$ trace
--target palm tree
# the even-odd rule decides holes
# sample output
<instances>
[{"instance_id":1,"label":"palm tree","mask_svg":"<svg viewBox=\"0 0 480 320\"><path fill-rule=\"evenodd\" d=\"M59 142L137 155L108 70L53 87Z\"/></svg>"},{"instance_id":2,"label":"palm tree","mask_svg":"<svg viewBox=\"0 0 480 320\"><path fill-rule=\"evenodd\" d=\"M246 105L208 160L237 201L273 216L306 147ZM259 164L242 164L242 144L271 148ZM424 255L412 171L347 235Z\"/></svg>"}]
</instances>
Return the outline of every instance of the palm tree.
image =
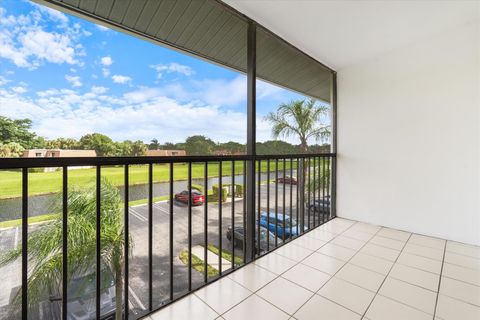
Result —
<instances>
[{"instance_id":1,"label":"palm tree","mask_svg":"<svg viewBox=\"0 0 480 320\"><path fill-rule=\"evenodd\" d=\"M288 103L283 103L279 105L276 112L270 112L265 118L272 126L272 134L275 139L282 137L286 138L294 136L299 137L301 150L304 153L308 152L308 140L312 138L317 141L324 139L330 135L329 125L322 123L322 117L328 114L329 109L325 106L317 105L315 100L311 99L305 100L295 100ZM300 190L300 203L305 203L305 194L306 190L305 183L305 179L307 168L304 163L305 159L302 159L299 164L299 170L304 173L297 177ZM304 214L300 215L300 226L303 231L304 225ZM307 166L310 166L310 159L307 159L308 163ZM311 192L315 189L307 188ZM316 187L320 187L318 183Z\"/></svg>"},{"instance_id":2,"label":"palm tree","mask_svg":"<svg viewBox=\"0 0 480 320\"><path fill-rule=\"evenodd\" d=\"M28 261L29 265L28 288L28 308L35 306L46 296L52 295L61 296L62 280L62 218L60 217L55 220L42 226L38 229L29 233L28 246ZM96 259L96 197L95 186L71 190L68 195L68 227L67 234L68 256L68 269L67 282L93 272ZM124 233L121 204L122 200L118 189L105 180L101 182L101 250L102 268L107 268L113 273L115 281L116 305L116 320L122 319L122 296L123 284L122 280L124 255ZM21 247L10 251L0 257L0 267L21 258ZM21 289L14 295L13 310L18 310L21 305ZM56 212L61 211L61 207L56 206Z\"/></svg>"},{"instance_id":3,"label":"palm tree","mask_svg":"<svg viewBox=\"0 0 480 320\"><path fill-rule=\"evenodd\" d=\"M329 126L322 123L322 116L327 115L329 109L325 106L317 105L315 100L310 99L306 100L295 100L288 103L284 103L280 104L276 112L270 112L265 118L272 126L272 133L274 138L283 137L285 138L295 136L299 138L302 152L308 152L308 140L313 138L317 141L328 137L330 134Z\"/></svg>"}]
</instances>

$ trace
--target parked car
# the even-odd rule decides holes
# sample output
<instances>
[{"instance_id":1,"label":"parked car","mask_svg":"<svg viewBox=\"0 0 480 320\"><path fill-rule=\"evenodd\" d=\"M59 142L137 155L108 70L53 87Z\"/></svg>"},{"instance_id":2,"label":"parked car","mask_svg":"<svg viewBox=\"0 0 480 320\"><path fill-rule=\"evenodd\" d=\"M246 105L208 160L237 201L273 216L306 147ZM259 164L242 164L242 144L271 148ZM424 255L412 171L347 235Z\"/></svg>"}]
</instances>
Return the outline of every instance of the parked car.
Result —
<instances>
[{"instance_id":1,"label":"parked car","mask_svg":"<svg viewBox=\"0 0 480 320\"><path fill-rule=\"evenodd\" d=\"M255 229L256 238L255 244L257 252L267 251L269 247L270 248L275 248L275 235L267 230L267 229L261 226L260 229L260 248L258 248L258 228ZM245 230L243 226L236 226L233 232L230 225L227 230L226 236L229 241L234 241L234 246L238 248L243 248L244 239L245 235ZM283 242L281 238L277 239L277 244ZM232 238L232 233L234 234Z\"/></svg>"},{"instance_id":2,"label":"parked car","mask_svg":"<svg viewBox=\"0 0 480 320\"><path fill-rule=\"evenodd\" d=\"M69 282L67 296L68 296L67 307L67 320L85 320L94 319L96 313L95 302L96 278L95 271L82 276L76 277ZM116 310L115 291L115 281L112 272L108 269L103 269L101 272L101 314L107 318L113 316ZM56 318L61 319L61 297L54 296L50 296L50 300L52 304L52 314Z\"/></svg>"},{"instance_id":3,"label":"parked car","mask_svg":"<svg viewBox=\"0 0 480 320\"><path fill-rule=\"evenodd\" d=\"M331 197L327 196L320 199L312 200L308 206L309 211L313 213L328 214L329 214L330 210L330 198Z\"/></svg>"},{"instance_id":4,"label":"parked car","mask_svg":"<svg viewBox=\"0 0 480 320\"><path fill-rule=\"evenodd\" d=\"M281 177L277 179L277 182L280 183L286 184L297 185L297 179L294 177L288 176L284 176L286 177Z\"/></svg>"},{"instance_id":5,"label":"parked car","mask_svg":"<svg viewBox=\"0 0 480 320\"><path fill-rule=\"evenodd\" d=\"M296 220L287 215L281 213L275 214L275 212L262 212L260 216L260 220L259 221L261 226L267 228L271 232L278 235L279 238L285 239L291 236L296 236L299 232ZM283 228L285 224L285 229Z\"/></svg>"},{"instance_id":6,"label":"parked car","mask_svg":"<svg viewBox=\"0 0 480 320\"><path fill-rule=\"evenodd\" d=\"M187 204L189 203L189 197L193 201L191 202L193 206L199 205L203 204L205 200L204 196L200 191L196 190L192 190L192 193L190 197L189 196L189 191L185 190L181 192L176 194L175 195L175 200L179 202L181 202Z\"/></svg>"}]
</instances>

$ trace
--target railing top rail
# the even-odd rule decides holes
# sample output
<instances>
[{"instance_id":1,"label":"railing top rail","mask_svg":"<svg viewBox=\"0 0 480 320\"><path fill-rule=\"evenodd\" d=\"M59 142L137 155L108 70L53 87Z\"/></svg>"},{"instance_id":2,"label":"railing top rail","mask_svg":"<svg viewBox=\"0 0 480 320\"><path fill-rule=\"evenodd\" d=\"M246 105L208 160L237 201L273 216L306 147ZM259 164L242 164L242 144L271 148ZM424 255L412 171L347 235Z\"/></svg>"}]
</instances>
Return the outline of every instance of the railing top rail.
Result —
<instances>
[{"instance_id":1,"label":"railing top rail","mask_svg":"<svg viewBox=\"0 0 480 320\"><path fill-rule=\"evenodd\" d=\"M156 163L160 164L164 163L205 162L228 161L258 160L277 159L305 158L312 157L335 157L336 153L310 153L306 154L287 154L265 155L237 155L215 156L164 156L116 157L79 157L51 158L0 158L0 169L32 168L51 167L74 166L98 166L124 165L147 164Z\"/></svg>"}]
</instances>

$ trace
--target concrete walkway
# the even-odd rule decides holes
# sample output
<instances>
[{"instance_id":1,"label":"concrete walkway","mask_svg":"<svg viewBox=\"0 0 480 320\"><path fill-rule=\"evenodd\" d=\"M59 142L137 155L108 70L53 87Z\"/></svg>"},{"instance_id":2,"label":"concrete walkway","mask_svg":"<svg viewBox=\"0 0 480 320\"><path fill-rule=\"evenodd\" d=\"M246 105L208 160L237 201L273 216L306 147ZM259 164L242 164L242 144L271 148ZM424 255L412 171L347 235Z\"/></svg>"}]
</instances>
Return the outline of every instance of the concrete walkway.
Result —
<instances>
[{"instance_id":1,"label":"concrete walkway","mask_svg":"<svg viewBox=\"0 0 480 320\"><path fill-rule=\"evenodd\" d=\"M217 270L219 270L219 256L209 250L207 250L207 257L208 261L207 261L209 265ZM204 261L205 261L204 254L204 247L199 245L192 247L192 254L193 254ZM222 267L222 271L224 271L230 268L231 268L231 262L223 258L221 259Z\"/></svg>"}]
</instances>

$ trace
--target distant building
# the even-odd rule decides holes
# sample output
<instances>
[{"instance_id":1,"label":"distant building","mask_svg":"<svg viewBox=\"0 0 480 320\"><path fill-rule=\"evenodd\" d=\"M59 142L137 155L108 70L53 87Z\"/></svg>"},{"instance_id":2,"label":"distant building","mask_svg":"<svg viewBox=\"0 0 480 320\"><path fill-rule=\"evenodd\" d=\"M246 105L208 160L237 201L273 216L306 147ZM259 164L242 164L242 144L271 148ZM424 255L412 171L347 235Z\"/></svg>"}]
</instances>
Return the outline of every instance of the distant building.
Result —
<instances>
[{"instance_id":1,"label":"distant building","mask_svg":"<svg viewBox=\"0 0 480 320\"><path fill-rule=\"evenodd\" d=\"M25 158L54 158L77 157L96 157L96 150L73 150L51 149L31 149L24 151L22 157ZM69 166L68 170L91 168L93 166ZM43 172L49 172L58 170L60 168L54 167L49 168L45 168Z\"/></svg>"},{"instance_id":2,"label":"distant building","mask_svg":"<svg viewBox=\"0 0 480 320\"><path fill-rule=\"evenodd\" d=\"M96 157L96 150L73 150L51 149L31 149L24 151L22 157L25 158L37 158L41 157L45 158L56 157L54 158L63 157Z\"/></svg>"},{"instance_id":3,"label":"distant building","mask_svg":"<svg viewBox=\"0 0 480 320\"><path fill-rule=\"evenodd\" d=\"M221 150L215 150L213 154L216 156L239 155L245 155L245 152L239 151L232 152L227 150L223 150L223 149Z\"/></svg>"},{"instance_id":4,"label":"distant building","mask_svg":"<svg viewBox=\"0 0 480 320\"><path fill-rule=\"evenodd\" d=\"M162 156L186 156L186 151L184 150L147 150L146 155L147 156L153 156L157 157Z\"/></svg>"}]
</instances>

